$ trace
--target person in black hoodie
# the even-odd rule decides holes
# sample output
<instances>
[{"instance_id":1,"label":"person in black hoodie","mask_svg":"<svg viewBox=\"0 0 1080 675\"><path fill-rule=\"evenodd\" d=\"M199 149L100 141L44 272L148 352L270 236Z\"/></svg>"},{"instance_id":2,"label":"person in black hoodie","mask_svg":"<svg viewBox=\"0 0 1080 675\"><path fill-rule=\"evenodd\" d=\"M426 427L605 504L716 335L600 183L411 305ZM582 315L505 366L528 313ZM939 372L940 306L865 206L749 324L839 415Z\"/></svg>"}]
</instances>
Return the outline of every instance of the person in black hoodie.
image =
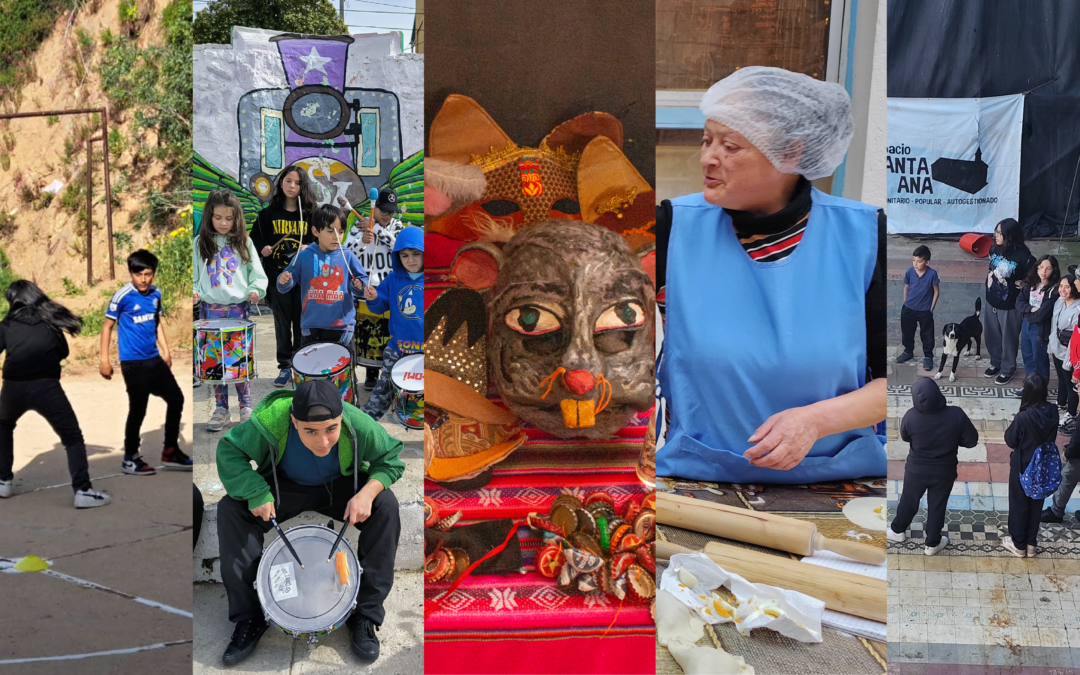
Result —
<instances>
[{"instance_id":1,"label":"person in black hoodie","mask_svg":"<svg viewBox=\"0 0 1080 675\"><path fill-rule=\"evenodd\" d=\"M910 444L905 470L903 489L894 520L887 529L887 540L901 543L907 539L906 531L917 512L923 494L927 495L927 513L925 527L925 555L935 555L948 544L948 538L941 534L950 493L957 475L958 447L974 447L979 441L978 432L964 411L960 407L946 405L946 399L932 378L919 378L912 388L913 408L906 413L900 424L900 438Z\"/></svg>"},{"instance_id":2,"label":"person in black hoodie","mask_svg":"<svg viewBox=\"0 0 1080 675\"><path fill-rule=\"evenodd\" d=\"M1059 421L1056 406L1047 401L1047 382L1040 374L1032 374L1025 379L1021 399L1020 410L1004 434L1005 443L1011 448L1008 498L1009 504L1008 526L1009 534L1001 539L1003 547L1018 557L1034 557L1036 553L1036 541L1044 499L1032 499L1026 495L1020 483L1020 475L1031 461L1037 448L1046 442L1056 440Z\"/></svg>"},{"instance_id":3,"label":"person in black hoodie","mask_svg":"<svg viewBox=\"0 0 1080 675\"><path fill-rule=\"evenodd\" d=\"M990 358L990 365L984 373L985 377L996 377L996 383L1000 385L1008 383L1014 376L1021 324L1021 318L1016 308L1016 299L1021 290L1022 282L1033 262L1033 256L1024 243L1022 228L1015 219L1008 218L998 223L994 231L994 244L991 248L986 286L986 299L989 309L982 314L985 344Z\"/></svg>"},{"instance_id":4,"label":"person in black hoodie","mask_svg":"<svg viewBox=\"0 0 1080 675\"><path fill-rule=\"evenodd\" d=\"M14 429L22 414L32 410L44 417L59 436L67 454L68 466L75 492L75 508L92 508L106 505L112 500L108 495L93 489L89 476L86 446L75 414L59 381L61 374L61 361L69 355L69 348L63 333L79 334L83 321L63 306L51 300L32 282L20 279L9 286L5 295L9 308L8 314L0 323L0 351L7 351L7 356L3 366L3 385L0 389L0 497L9 497L13 495Z\"/></svg>"},{"instance_id":5,"label":"person in black hoodie","mask_svg":"<svg viewBox=\"0 0 1080 675\"><path fill-rule=\"evenodd\" d=\"M311 180L301 167L291 165L278 174L270 204L259 213L250 233L252 243L259 254L264 271L269 279L274 280L289 266L296 254L314 241L314 235L310 232L308 214L318 206ZM274 318L278 375L274 382L275 387L285 387L291 379L291 358L301 346L302 338L300 321L302 305L299 285L286 292L278 291L275 283L270 283L267 296Z\"/></svg>"},{"instance_id":6,"label":"person in black hoodie","mask_svg":"<svg viewBox=\"0 0 1080 675\"><path fill-rule=\"evenodd\" d=\"M1044 380L1049 381L1049 358L1048 347L1054 307L1057 297L1057 286L1060 280L1060 272L1057 259L1051 255L1044 255L1030 269L1016 300L1016 308L1022 318L1020 341L1024 364L1025 375L1037 373L1043 376ZM1021 395L1022 390L1017 390L1017 396Z\"/></svg>"}]
</instances>

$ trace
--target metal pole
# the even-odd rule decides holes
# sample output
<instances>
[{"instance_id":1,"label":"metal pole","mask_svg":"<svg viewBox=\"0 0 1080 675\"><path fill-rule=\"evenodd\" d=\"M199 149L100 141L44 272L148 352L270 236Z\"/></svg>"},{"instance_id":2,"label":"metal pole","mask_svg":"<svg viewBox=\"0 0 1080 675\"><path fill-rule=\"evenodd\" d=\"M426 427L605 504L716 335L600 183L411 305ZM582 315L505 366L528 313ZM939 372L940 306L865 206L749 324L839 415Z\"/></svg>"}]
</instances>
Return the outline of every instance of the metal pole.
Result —
<instances>
[{"instance_id":1,"label":"metal pole","mask_svg":"<svg viewBox=\"0 0 1080 675\"><path fill-rule=\"evenodd\" d=\"M110 169L110 163L108 141L108 109L103 107L102 124L102 141L104 160L104 181L106 204L107 226L107 230L109 250L109 264L110 280L115 280L114 242L113 240L111 194Z\"/></svg>"},{"instance_id":2,"label":"metal pole","mask_svg":"<svg viewBox=\"0 0 1080 675\"><path fill-rule=\"evenodd\" d=\"M87 192L87 200L86 211L87 221L86 244L87 266L87 282L88 286L93 286L92 253L92 225L93 221L92 214L92 143L87 142L87 166L86 170Z\"/></svg>"},{"instance_id":3,"label":"metal pole","mask_svg":"<svg viewBox=\"0 0 1080 675\"><path fill-rule=\"evenodd\" d=\"M0 114L0 119L10 119L67 115L72 114L101 113L105 109L99 108L92 108L88 109L81 109L17 113L12 113Z\"/></svg>"}]
</instances>

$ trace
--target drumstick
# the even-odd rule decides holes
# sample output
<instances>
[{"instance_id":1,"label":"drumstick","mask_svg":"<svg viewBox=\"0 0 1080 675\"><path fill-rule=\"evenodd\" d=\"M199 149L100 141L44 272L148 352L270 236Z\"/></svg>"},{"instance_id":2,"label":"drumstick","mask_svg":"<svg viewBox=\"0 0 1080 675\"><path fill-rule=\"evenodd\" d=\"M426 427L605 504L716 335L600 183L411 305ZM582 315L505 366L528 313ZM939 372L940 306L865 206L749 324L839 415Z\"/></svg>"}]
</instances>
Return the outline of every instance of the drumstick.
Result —
<instances>
[{"instance_id":1,"label":"drumstick","mask_svg":"<svg viewBox=\"0 0 1080 675\"><path fill-rule=\"evenodd\" d=\"M271 516L270 519L274 527L277 531L287 547L296 560L300 565L302 569L306 569L292 545L287 538L284 532L279 525L274 516Z\"/></svg>"},{"instance_id":2,"label":"drumstick","mask_svg":"<svg viewBox=\"0 0 1080 675\"><path fill-rule=\"evenodd\" d=\"M378 197L378 190L375 188L370 188L368 194L369 199L372 203L372 207L369 214L367 230L373 233L374 221L374 207ZM361 214L357 212L345 196L339 194L338 202L341 207L351 212L356 216L357 220L361 220L363 218ZM365 246L362 254L365 258L371 252L370 249L376 244L376 240L373 234L373 241ZM371 279L369 275L369 286Z\"/></svg>"},{"instance_id":3,"label":"drumstick","mask_svg":"<svg viewBox=\"0 0 1080 675\"><path fill-rule=\"evenodd\" d=\"M780 515L748 510L668 493L657 493L657 522L717 536L808 556L819 550L827 550L864 563L879 564L885 562L886 552L884 547L825 537L819 533L814 523Z\"/></svg>"},{"instance_id":4,"label":"drumstick","mask_svg":"<svg viewBox=\"0 0 1080 675\"><path fill-rule=\"evenodd\" d=\"M328 563L330 562L335 550L342 539L345 531L349 525L349 521L345 521L341 530L334 542L331 548L326 561Z\"/></svg>"}]
</instances>

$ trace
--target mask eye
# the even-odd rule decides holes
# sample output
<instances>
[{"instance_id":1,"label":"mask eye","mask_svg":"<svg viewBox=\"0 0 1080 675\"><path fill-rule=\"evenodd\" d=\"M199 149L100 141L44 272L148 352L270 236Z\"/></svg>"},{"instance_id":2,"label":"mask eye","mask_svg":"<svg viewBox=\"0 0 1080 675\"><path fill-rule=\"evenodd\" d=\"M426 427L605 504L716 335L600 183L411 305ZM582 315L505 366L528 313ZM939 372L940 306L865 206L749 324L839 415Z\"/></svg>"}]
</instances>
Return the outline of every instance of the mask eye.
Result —
<instances>
[{"instance_id":1,"label":"mask eye","mask_svg":"<svg viewBox=\"0 0 1080 675\"><path fill-rule=\"evenodd\" d=\"M570 215L575 215L580 213L580 204L575 200L567 198L562 198L553 203L550 210Z\"/></svg>"},{"instance_id":2,"label":"mask eye","mask_svg":"<svg viewBox=\"0 0 1080 675\"><path fill-rule=\"evenodd\" d=\"M598 319L595 326L596 332L607 330L640 326L644 323L644 309L639 303L632 301L622 301L604 311Z\"/></svg>"},{"instance_id":3,"label":"mask eye","mask_svg":"<svg viewBox=\"0 0 1080 675\"><path fill-rule=\"evenodd\" d=\"M511 311L506 315L505 322L509 328L524 335L531 336L543 335L560 329L561 325L557 317L549 311L535 306L525 306Z\"/></svg>"},{"instance_id":4,"label":"mask eye","mask_svg":"<svg viewBox=\"0 0 1080 675\"><path fill-rule=\"evenodd\" d=\"M519 205L512 201L508 200L494 200L481 204L481 207L490 215L494 217L504 217L520 211Z\"/></svg>"}]
</instances>

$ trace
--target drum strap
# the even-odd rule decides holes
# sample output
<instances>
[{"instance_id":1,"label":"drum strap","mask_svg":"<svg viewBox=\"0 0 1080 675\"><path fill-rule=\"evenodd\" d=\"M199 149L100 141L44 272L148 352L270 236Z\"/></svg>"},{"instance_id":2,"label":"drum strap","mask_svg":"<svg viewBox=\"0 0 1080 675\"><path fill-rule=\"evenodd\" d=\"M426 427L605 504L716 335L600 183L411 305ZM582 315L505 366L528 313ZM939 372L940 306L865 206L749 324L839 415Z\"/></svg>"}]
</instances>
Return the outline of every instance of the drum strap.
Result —
<instances>
[{"instance_id":1,"label":"drum strap","mask_svg":"<svg viewBox=\"0 0 1080 675\"><path fill-rule=\"evenodd\" d=\"M272 443L268 443L270 449L270 453L275 490L278 503L280 506L281 500L281 495L276 472L276 449Z\"/></svg>"}]
</instances>

